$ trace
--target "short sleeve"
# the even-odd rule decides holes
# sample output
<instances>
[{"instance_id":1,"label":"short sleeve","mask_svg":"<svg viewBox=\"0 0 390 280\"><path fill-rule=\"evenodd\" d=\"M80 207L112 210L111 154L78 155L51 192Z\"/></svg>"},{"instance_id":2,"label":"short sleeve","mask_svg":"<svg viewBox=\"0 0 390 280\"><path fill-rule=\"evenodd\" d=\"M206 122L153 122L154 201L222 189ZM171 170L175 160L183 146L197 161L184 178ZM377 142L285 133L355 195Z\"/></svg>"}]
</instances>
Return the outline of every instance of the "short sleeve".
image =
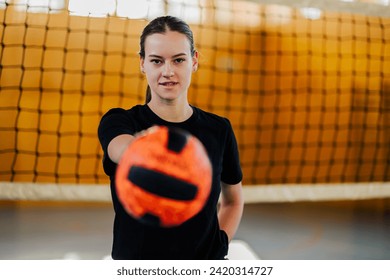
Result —
<instances>
[{"instance_id":1,"label":"short sleeve","mask_svg":"<svg viewBox=\"0 0 390 280\"><path fill-rule=\"evenodd\" d=\"M240 163L238 146L234 132L229 120L226 119L227 123L226 136L225 149L224 147L222 168L221 181L227 184L232 184L230 185L236 184L242 181L243 176Z\"/></svg>"},{"instance_id":2,"label":"short sleeve","mask_svg":"<svg viewBox=\"0 0 390 280\"><path fill-rule=\"evenodd\" d=\"M103 168L106 174L110 176L114 174L116 168L116 164L109 159L107 150L109 143L117 136L124 134L134 134L134 127L131 120L127 115L127 111L119 108L115 108L108 111L102 118L99 125L98 130L98 136L103 152Z\"/></svg>"}]
</instances>

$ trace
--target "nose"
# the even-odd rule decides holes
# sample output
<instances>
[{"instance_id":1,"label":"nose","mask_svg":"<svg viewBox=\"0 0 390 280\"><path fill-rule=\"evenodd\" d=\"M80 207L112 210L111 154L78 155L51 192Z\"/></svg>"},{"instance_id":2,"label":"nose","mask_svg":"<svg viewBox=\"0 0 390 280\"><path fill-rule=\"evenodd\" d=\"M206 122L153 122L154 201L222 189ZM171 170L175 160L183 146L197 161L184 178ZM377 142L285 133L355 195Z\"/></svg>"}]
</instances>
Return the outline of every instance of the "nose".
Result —
<instances>
[{"instance_id":1,"label":"nose","mask_svg":"<svg viewBox=\"0 0 390 280\"><path fill-rule=\"evenodd\" d=\"M170 64L171 63L166 63L163 70L163 74L162 75L166 78L172 77L174 74L172 67Z\"/></svg>"}]
</instances>

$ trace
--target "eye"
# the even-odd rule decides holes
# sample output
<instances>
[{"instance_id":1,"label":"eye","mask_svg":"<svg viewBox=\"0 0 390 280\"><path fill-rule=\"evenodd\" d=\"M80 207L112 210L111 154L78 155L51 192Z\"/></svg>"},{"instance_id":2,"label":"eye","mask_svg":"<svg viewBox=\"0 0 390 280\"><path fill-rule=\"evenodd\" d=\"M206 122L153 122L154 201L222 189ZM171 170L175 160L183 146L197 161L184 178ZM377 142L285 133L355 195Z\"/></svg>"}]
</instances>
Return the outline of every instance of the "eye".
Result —
<instances>
[{"instance_id":1,"label":"eye","mask_svg":"<svg viewBox=\"0 0 390 280\"><path fill-rule=\"evenodd\" d=\"M162 61L158 59L153 59L150 61L152 64L156 64L157 65L162 63Z\"/></svg>"},{"instance_id":2,"label":"eye","mask_svg":"<svg viewBox=\"0 0 390 280\"><path fill-rule=\"evenodd\" d=\"M183 58L177 58L176 60L175 58L175 63L179 64L185 61L185 59Z\"/></svg>"}]
</instances>

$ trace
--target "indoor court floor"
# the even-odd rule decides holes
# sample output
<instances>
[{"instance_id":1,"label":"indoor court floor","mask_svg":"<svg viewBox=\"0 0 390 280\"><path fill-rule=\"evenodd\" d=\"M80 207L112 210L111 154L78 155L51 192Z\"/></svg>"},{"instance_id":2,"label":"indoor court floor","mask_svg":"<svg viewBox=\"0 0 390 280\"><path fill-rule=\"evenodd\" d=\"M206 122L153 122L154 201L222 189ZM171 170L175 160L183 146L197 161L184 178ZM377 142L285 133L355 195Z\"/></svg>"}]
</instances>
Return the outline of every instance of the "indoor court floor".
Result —
<instances>
[{"instance_id":1,"label":"indoor court floor","mask_svg":"<svg viewBox=\"0 0 390 280\"><path fill-rule=\"evenodd\" d=\"M338 202L263 203L245 205L243 219L232 246L232 251L241 250L242 254L233 258L249 259L256 258L267 260L342 260L346 259L357 260L390 260L390 199ZM106 258L110 254L113 212L110 204L92 204L84 205L80 203L50 203L46 205L31 203L21 206L11 202L0 202L0 259L7 260L38 259L42 260L59 259L86 259L97 260Z\"/></svg>"}]
</instances>

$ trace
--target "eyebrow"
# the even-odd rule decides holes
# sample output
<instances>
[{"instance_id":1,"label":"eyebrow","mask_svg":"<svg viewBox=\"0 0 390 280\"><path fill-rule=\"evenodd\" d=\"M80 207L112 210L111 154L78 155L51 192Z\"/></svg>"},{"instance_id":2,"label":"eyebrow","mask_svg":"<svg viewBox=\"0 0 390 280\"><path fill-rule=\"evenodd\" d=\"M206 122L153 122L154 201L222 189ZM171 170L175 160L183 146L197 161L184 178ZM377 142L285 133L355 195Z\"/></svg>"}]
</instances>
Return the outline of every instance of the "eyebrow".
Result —
<instances>
[{"instance_id":1,"label":"eyebrow","mask_svg":"<svg viewBox=\"0 0 390 280\"><path fill-rule=\"evenodd\" d=\"M174 58L182 56L186 56L186 53L178 53L180 54L173 55L172 58ZM164 57L157 55L152 54L148 56L151 57L158 58L162 59Z\"/></svg>"}]
</instances>

